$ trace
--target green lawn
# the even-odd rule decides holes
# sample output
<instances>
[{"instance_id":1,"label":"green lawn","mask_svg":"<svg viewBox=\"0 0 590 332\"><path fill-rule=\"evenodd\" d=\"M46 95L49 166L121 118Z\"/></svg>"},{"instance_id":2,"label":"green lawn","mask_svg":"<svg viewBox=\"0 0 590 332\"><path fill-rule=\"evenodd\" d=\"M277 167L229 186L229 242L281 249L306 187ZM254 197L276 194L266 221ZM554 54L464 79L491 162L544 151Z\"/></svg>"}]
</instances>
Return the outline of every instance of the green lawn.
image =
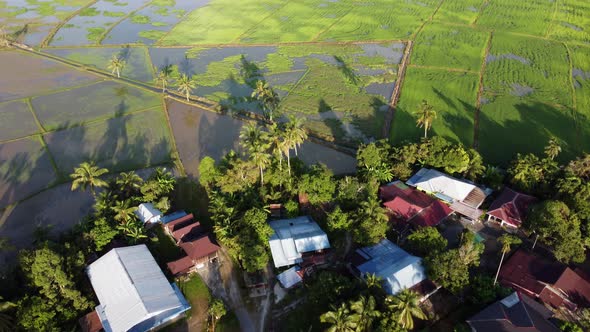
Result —
<instances>
[{"instance_id":1,"label":"green lawn","mask_svg":"<svg viewBox=\"0 0 590 332\"><path fill-rule=\"evenodd\" d=\"M462 143L468 147L472 146L474 134L474 117L477 92L478 75L466 73L410 67L407 71L402 92L394 118L391 130L391 138L396 144L406 140L416 141L423 136L423 129L416 127L416 118L414 114L422 100L427 100L437 112L437 118L433 123L429 136L438 135L453 141Z\"/></svg>"},{"instance_id":2,"label":"green lawn","mask_svg":"<svg viewBox=\"0 0 590 332\"><path fill-rule=\"evenodd\" d=\"M549 29L549 37L559 41L582 43L587 45L590 41L590 3L583 0L563 0L561 1L557 1L557 11L555 12L555 16Z\"/></svg>"}]
</instances>

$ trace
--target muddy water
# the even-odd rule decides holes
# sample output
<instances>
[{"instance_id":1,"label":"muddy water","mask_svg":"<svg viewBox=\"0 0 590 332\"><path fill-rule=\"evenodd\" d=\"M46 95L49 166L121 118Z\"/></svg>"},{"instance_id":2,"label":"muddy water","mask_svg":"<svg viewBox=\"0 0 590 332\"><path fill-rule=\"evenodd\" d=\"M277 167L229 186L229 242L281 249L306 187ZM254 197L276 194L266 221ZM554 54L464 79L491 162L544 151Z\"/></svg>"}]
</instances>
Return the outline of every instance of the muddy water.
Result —
<instances>
[{"instance_id":1,"label":"muddy water","mask_svg":"<svg viewBox=\"0 0 590 332\"><path fill-rule=\"evenodd\" d=\"M182 162L189 176L198 178L198 169L201 158L208 156L218 160L231 150L239 151L239 132L244 122L227 115L222 115L174 101L167 101L169 116L178 151ZM316 143L306 142L299 150L299 158L307 164L312 164L318 162L324 163L337 174L350 173L355 171L356 163L354 158L338 151L331 149Z\"/></svg>"}]
</instances>

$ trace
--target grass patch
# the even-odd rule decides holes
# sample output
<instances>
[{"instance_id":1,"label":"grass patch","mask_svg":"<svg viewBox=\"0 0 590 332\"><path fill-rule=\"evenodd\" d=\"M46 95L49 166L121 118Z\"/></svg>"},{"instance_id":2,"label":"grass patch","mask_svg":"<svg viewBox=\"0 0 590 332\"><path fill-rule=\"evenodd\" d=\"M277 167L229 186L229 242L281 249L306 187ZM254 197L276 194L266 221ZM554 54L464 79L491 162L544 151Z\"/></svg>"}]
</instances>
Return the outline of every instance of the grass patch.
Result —
<instances>
[{"instance_id":1,"label":"grass patch","mask_svg":"<svg viewBox=\"0 0 590 332\"><path fill-rule=\"evenodd\" d=\"M46 130L53 130L82 124L98 118L120 116L130 112L159 106L161 101L158 95L126 85L109 81L44 96L33 98L32 103L40 121Z\"/></svg>"},{"instance_id":2,"label":"grass patch","mask_svg":"<svg viewBox=\"0 0 590 332\"><path fill-rule=\"evenodd\" d=\"M90 17L98 16L102 13L94 7L87 7L89 8L85 8L80 11L77 16Z\"/></svg>"},{"instance_id":3,"label":"grass patch","mask_svg":"<svg viewBox=\"0 0 590 332\"><path fill-rule=\"evenodd\" d=\"M90 27L86 29L88 33L87 34L87 39L90 41L99 42L101 39L103 34L105 33L106 29L102 27Z\"/></svg>"},{"instance_id":4,"label":"grass patch","mask_svg":"<svg viewBox=\"0 0 590 332\"><path fill-rule=\"evenodd\" d=\"M492 46L487 60L486 71L484 77L484 99L492 100L497 96L512 96L571 107L572 103L571 83L569 78L570 72L567 50L563 44L535 38L530 38L504 34L495 34L492 42Z\"/></svg>"},{"instance_id":5,"label":"grass patch","mask_svg":"<svg viewBox=\"0 0 590 332\"><path fill-rule=\"evenodd\" d=\"M563 1L558 1L555 16L549 29L549 37L558 40L568 42L574 42L587 44L590 43L590 19L589 15L590 11L590 3L583 0L565 0Z\"/></svg>"},{"instance_id":6,"label":"grass patch","mask_svg":"<svg viewBox=\"0 0 590 332\"><path fill-rule=\"evenodd\" d=\"M482 1L478 0L455 0L451 1L444 1L433 19L451 23L457 23L470 24L477 18L480 8L482 5Z\"/></svg>"},{"instance_id":7,"label":"grass patch","mask_svg":"<svg viewBox=\"0 0 590 332\"><path fill-rule=\"evenodd\" d=\"M153 81L153 73L151 69L151 64L148 58L145 48L141 47L125 47L121 48L113 47L114 48L106 47L104 48L83 48L61 49L45 49L44 51L54 55L78 62L82 64L104 70L110 73L111 71L108 67L109 62L113 55L121 57L127 62L121 72L121 76L140 81Z\"/></svg>"},{"instance_id":8,"label":"grass patch","mask_svg":"<svg viewBox=\"0 0 590 332\"><path fill-rule=\"evenodd\" d=\"M294 2L286 2L278 0L268 0L262 1L248 0L236 2L229 0L216 0L203 7L193 11L164 38L162 45L212 44L239 41L246 43L257 42L278 42L324 40L387 40L408 38L434 10L439 2L434 0L424 0L420 2L397 2L394 7L388 0L378 0L362 4L346 1L338 1L306 0Z\"/></svg>"},{"instance_id":9,"label":"grass patch","mask_svg":"<svg viewBox=\"0 0 590 332\"><path fill-rule=\"evenodd\" d=\"M429 136L442 136L452 141L463 143L467 147L472 146L474 133L474 121L475 105L477 96L476 89L478 81L478 75L474 74L409 67L407 71L402 92L396 111L391 131L391 140L397 144L407 139L418 141L423 135L423 129L417 127L414 113L423 99L428 101L437 112L437 117L428 133Z\"/></svg>"},{"instance_id":10,"label":"grass patch","mask_svg":"<svg viewBox=\"0 0 590 332\"><path fill-rule=\"evenodd\" d=\"M499 31L506 31L530 34L540 36L544 36L549 26L554 9L555 4L551 1L541 0L513 1L514 0L490 0L482 11L476 25Z\"/></svg>"},{"instance_id":11,"label":"grass patch","mask_svg":"<svg viewBox=\"0 0 590 332\"><path fill-rule=\"evenodd\" d=\"M457 26L451 26L438 23L434 23L426 26L417 38L414 47L411 58L412 64L427 66L449 67L474 71L479 71L482 63L486 44L489 35L487 32L479 31L469 27Z\"/></svg>"},{"instance_id":12,"label":"grass patch","mask_svg":"<svg viewBox=\"0 0 590 332\"><path fill-rule=\"evenodd\" d=\"M136 15L138 14L131 16L131 20L133 23L140 24L149 24L151 21L149 17L145 15Z\"/></svg>"},{"instance_id":13,"label":"grass patch","mask_svg":"<svg viewBox=\"0 0 590 332\"><path fill-rule=\"evenodd\" d=\"M161 110L155 109L111 119L106 121L49 133L43 135L48 147L54 157L56 163L62 174L70 174L75 167L84 161L93 160L99 165L108 169L113 172L144 168L165 163L171 160L171 142L165 116Z\"/></svg>"},{"instance_id":14,"label":"grass patch","mask_svg":"<svg viewBox=\"0 0 590 332\"><path fill-rule=\"evenodd\" d=\"M562 152L558 158L566 160L579 154L581 149L576 143L578 139L574 117L575 113L572 109L565 107L557 107L548 105L538 101L528 100L512 96L502 96L489 103L482 106L479 128L479 148L488 163L506 165L518 153L530 153L543 154L543 148L551 137L557 137L562 143Z\"/></svg>"},{"instance_id":15,"label":"grass patch","mask_svg":"<svg viewBox=\"0 0 590 332\"><path fill-rule=\"evenodd\" d=\"M138 33L139 37L140 37L152 40L158 40L161 38L165 35L166 35L166 31L156 30L144 30Z\"/></svg>"},{"instance_id":16,"label":"grass patch","mask_svg":"<svg viewBox=\"0 0 590 332\"><path fill-rule=\"evenodd\" d=\"M104 11L103 14L103 16L110 17L122 17L126 15L126 13L122 12L118 12Z\"/></svg>"}]
</instances>

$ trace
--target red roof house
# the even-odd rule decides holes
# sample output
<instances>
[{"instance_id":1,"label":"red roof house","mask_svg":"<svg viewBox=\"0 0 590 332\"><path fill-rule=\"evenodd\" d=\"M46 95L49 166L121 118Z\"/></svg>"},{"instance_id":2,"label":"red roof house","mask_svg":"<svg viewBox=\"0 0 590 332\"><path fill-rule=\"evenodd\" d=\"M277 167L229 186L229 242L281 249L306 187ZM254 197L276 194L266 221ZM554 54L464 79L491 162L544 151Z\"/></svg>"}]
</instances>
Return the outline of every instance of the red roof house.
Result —
<instances>
[{"instance_id":1,"label":"red roof house","mask_svg":"<svg viewBox=\"0 0 590 332\"><path fill-rule=\"evenodd\" d=\"M400 181L396 181L379 189L380 198L384 201L383 205L391 212L392 219L402 224L410 224L422 227L437 225L452 213L452 210L445 204L440 201L435 199L420 191L410 187Z\"/></svg>"},{"instance_id":2,"label":"red roof house","mask_svg":"<svg viewBox=\"0 0 590 332\"><path fill-rule=\"evenodd\" d=\"M537 201L535 197L519 193L509 188L505 187L500 195L491 205L487 213L488 215L488 220L491 220L500 222L502 226L506 225L518 228L526 217L529 207Z\"/></svg>"},{"instance_id":3,"label":"red roof house","mask_svg":"<svg viewBox=\"0 0 590 332\"><path fill-rule=\"evenodd\" d=\"M576 307L590 307L590 282L568 267L562 264L556 262L552 262L525 251L518 250L502 265L499 277L500 283L505 286L510 287L524 294L528 295L554 307L559 307L563 306L575 311Z\"/></svg>"},{"instance_id":4,"label":"red roof house","mask_svg":"<svg viewBox=\"0 0 590 332\"><path fill-rule=\"evenodd\" d=\"M193 223L194 223L194 218L193 214L189 214L174 220L164 225L165 228L171 236L175 231L176 231Z\"/></svg>"}]
</instances>

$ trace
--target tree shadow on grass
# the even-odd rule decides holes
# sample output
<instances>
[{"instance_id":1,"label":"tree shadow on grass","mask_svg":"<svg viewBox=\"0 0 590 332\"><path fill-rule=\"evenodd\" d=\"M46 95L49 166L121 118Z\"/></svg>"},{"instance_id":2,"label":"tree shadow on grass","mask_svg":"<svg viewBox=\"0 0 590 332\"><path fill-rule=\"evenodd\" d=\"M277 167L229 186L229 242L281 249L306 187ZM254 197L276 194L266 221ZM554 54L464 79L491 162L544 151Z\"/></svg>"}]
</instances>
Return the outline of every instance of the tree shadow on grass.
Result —
<instances>
[{"instance_id":1,"label":"tree shadow on grass","mask_svg":"<svg viewBox=\"0 0 590 332\"><path fill-rule=\"evenodd\" d=\"M534 153L542 156L544 147L550 138L554 136L564 143L562 147L562 152L559 157L560 160L568 160L579 154L582 150L575 143L579 134L576 130L576 124L573 117L573 109L559 109L540 102L516 103L511 111L519 120L508 119L503 121L492 116L494 110L480 111L479 142L480 151L487 162L506 166L511 159L515 157L516 153ZM590 137L590 132L580 133L584 137Z\"/></svg>"},{"instance_id":2,"label":"tree shadow on grass","mask_svg":"<svg viewBox=\"0 0 590 332\"><path fill-rule=\"evenodd\" d=\"M359 84L359 79L353 68L352 68L347 64L345 62L343 58L339 56L334 55L333 57L337 63L338 68L349 82L355 85Z\"/></svg>"},{"instance_id":3,"label":"tree shadow on grass","mask_svg":"<svg viewBox=\"0 0 590 332\"><path fill-rule=\"evenodd\" d=\"M240 75L244 81L249 86L254 89L256 85L256 82L260 80L264 80L262 73L258 65L254 62L250 61L242 54L240 58Z\"/></svg>"},{"instance_id":4,"label":"tree shadow on grass","mask_svg":"<svg viewBox=\"0 0 590 332\"><path fill-rule=\"evenodd\" d=\"M448 97L443 93L439 90L435 88L432 88L432 90L447 106L456 110L457 110L457 106L456 105L452 99Z\"/></svg>"}]
</instances>

